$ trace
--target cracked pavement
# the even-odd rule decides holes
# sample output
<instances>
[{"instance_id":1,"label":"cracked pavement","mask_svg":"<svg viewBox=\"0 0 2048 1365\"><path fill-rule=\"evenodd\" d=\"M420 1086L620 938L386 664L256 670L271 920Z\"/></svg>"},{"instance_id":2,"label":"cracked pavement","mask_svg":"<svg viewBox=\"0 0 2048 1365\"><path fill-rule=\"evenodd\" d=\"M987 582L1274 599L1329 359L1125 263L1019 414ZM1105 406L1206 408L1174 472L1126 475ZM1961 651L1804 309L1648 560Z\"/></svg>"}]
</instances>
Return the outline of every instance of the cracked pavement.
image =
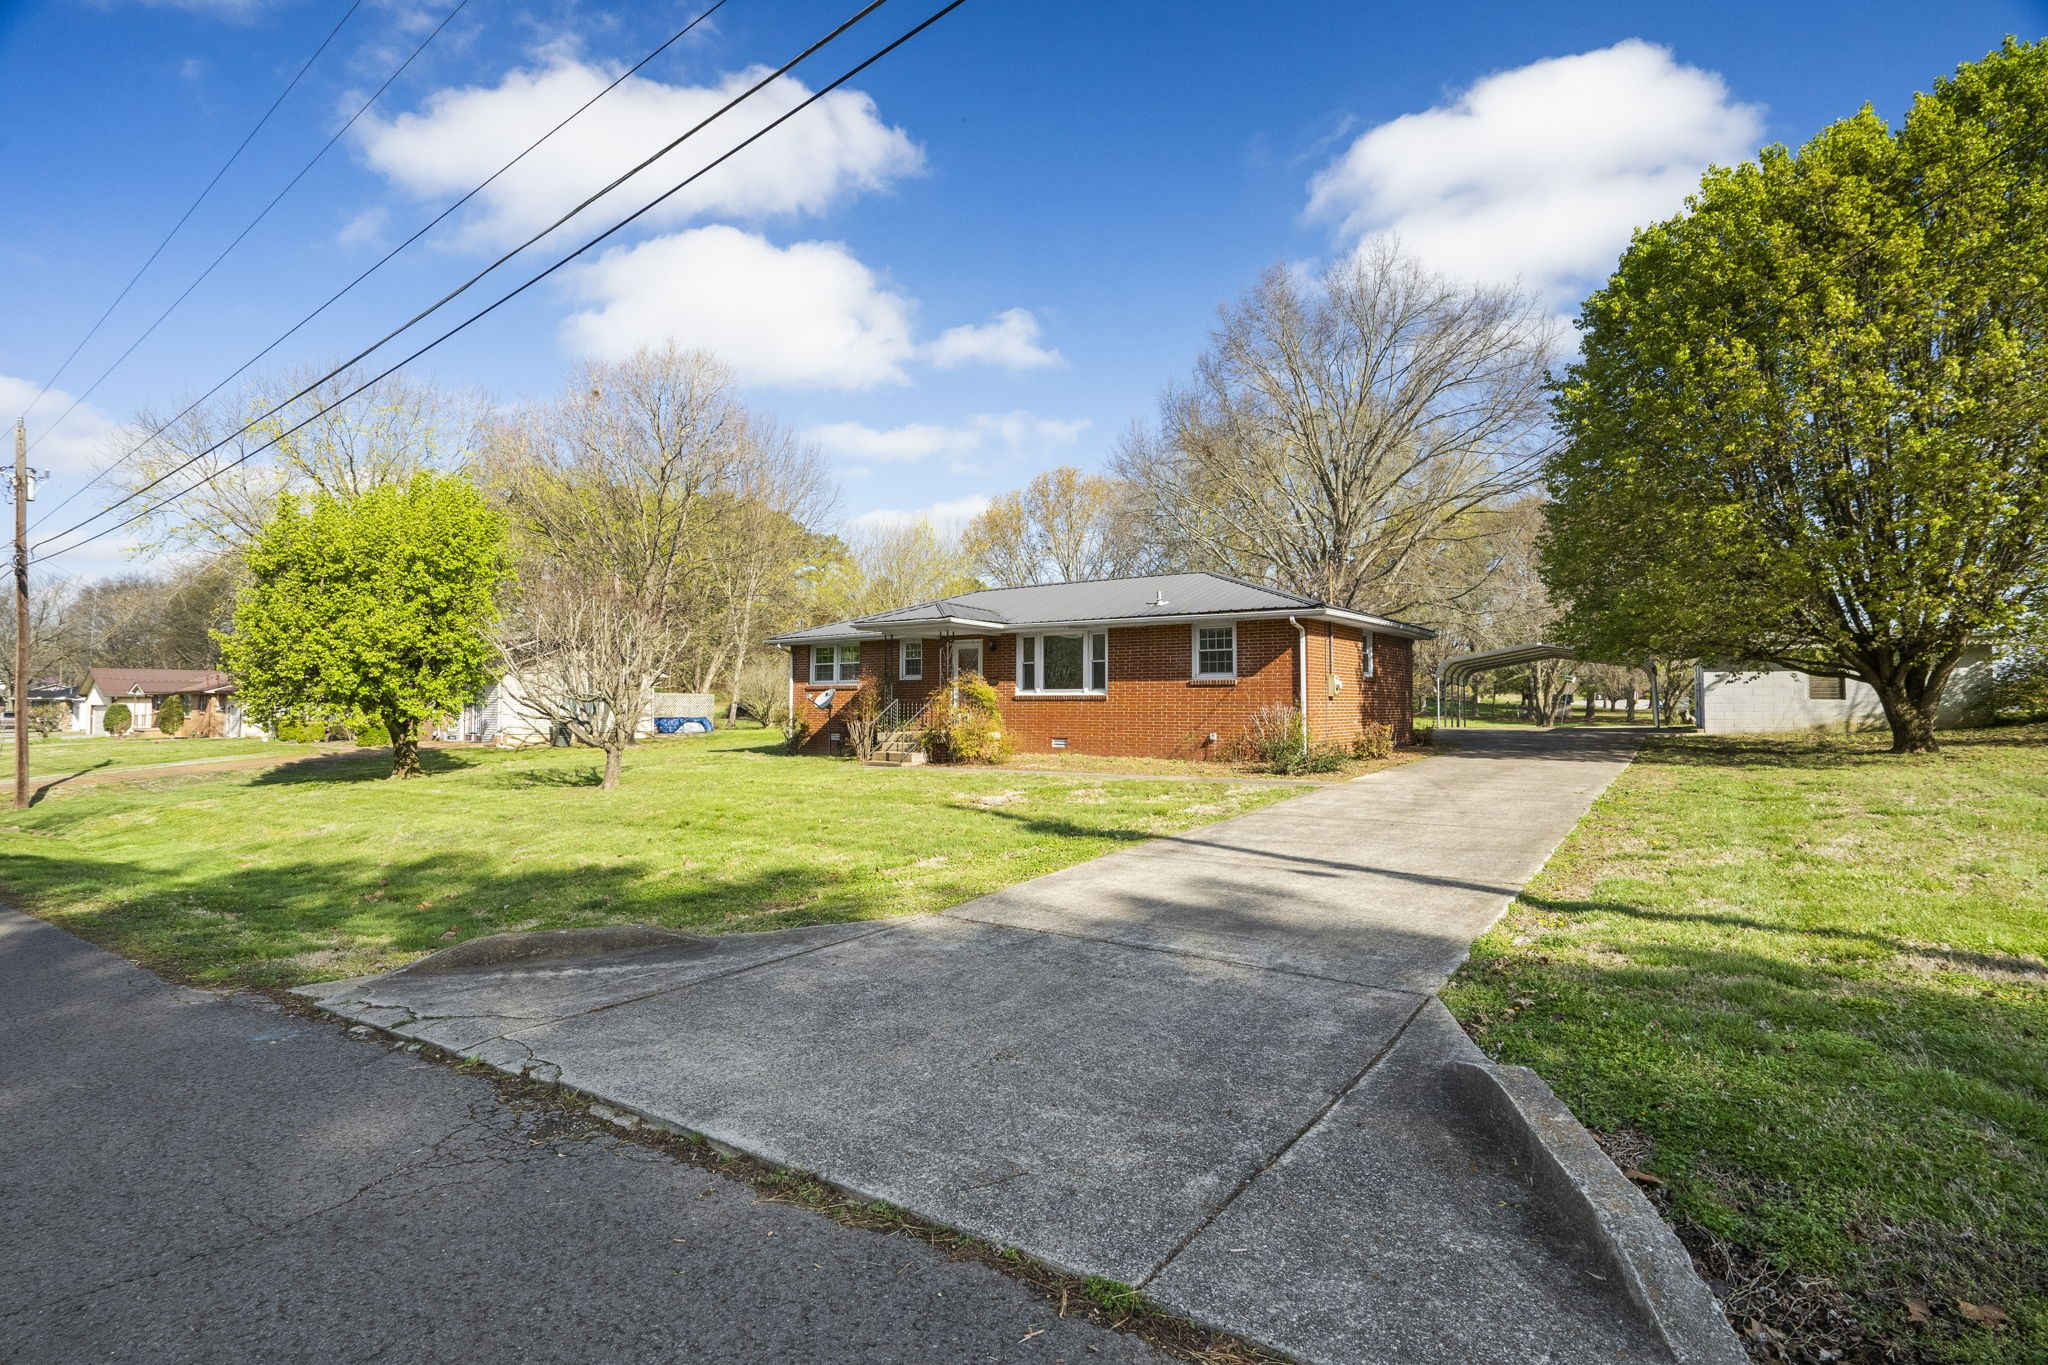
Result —
<instances>
[{"instance_id":1,"label":"cracked pavement","mask_svg":"<svg viewBox=\"0 0 2048 1365\"><path fill-rule=\"evenodd\" d=\"M0 910L0 1031L10 1042L0 1080L0 1357L14 1365L84 1361L597 1361L677 1358L742 1362L1145 1362L1165 1359L1138 1339L1066 1318L1022 1284L904 1237L849 1229L586 1123L505 1105L491 1084L246 997L227 999L175 986L38 920Z\"/></svg>"}]
</instances>

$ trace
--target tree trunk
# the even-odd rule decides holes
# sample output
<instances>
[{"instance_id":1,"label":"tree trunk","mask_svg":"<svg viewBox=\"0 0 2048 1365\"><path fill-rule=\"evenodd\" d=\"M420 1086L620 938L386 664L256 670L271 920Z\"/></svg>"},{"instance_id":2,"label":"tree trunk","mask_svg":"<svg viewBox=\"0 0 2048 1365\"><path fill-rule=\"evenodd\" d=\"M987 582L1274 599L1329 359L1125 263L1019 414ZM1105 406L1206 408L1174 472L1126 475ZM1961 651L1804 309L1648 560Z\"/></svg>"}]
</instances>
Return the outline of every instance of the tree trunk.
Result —
<instances>
[{"instance_id":1,"label":"tree trunk","mask_svg":"<svg viewBox=\"0 0 2048 1365\"><path fill-rule=\"evenodd\" d=\"M622 761L622 746L608 745L605 749L605 761L603 774L599 787L600 792L615 790L620 784Z\"/></svg>"},{"instance_id":2,"label":"tree trunk","mask_svg":"<svg viewBox=\"0 0 2048 1365\"><path fill-rule=\"evenodd\" d=\"M1873 685L1892 735L1891 751L1895 754L1935 753L1940 747L1934 730L1941 688L1939 684L1919 691L1918 695L1898 680Z\"/></svg>"},{"instance_id":3,"label":"tree trunk","mask_svg":"<svg viewBox=\"0 0 2048 1365\"><path fill-rule=\"evenodd\" d=\"M419 755L419 727L417 721L386 716L385 724L392 741L392 779L406 779L420 776L422 772Z\"/></svg>"},{"instance_id":4,"label":"tree trunk","mask_svg":"<svg viewBox=\"0 0 2048 1365\"><path fill-rule=\"evenodd\" d=\"M1884 655L1859 657L1853 660L1865 681L1874 689L1892 735L1892 752L1896 754L1934 753L1939 749L1935 726L1944 687L1960 657L1960 650L1930 663L1897 664L1895 655L1887 650Z\"/></svg>"}]
</instances>

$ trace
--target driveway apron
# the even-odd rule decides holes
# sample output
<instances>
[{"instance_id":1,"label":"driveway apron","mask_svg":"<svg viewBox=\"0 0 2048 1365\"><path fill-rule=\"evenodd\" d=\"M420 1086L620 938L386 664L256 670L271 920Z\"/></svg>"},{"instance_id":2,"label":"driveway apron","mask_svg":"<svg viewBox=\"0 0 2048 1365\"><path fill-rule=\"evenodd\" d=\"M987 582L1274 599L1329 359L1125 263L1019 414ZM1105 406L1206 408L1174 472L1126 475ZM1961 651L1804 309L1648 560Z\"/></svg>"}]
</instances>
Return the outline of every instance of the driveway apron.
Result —
<instances>
[{"instance_id":1,"label":"driveway apron","mask_svg":"<svg viewBox=\"0 0 2048 1365\"><path fill-rule=\"evenodd\" d=\"M1078 1273L1136 1285L1169 1308L1305 1360L1672 1360L1591 1247L1548 1211L1521 1160L1488 1137L1442 1080L1448 1063L1481 1059L1432 995L1635 751L1627 732L1462 732L1450 752L1078 865L923 919L709 939L680 936L601 954L568 935L506 964L458 953L376 978L306 988L335 1013L548 1078Z\"/></svg>"}]
</instances>

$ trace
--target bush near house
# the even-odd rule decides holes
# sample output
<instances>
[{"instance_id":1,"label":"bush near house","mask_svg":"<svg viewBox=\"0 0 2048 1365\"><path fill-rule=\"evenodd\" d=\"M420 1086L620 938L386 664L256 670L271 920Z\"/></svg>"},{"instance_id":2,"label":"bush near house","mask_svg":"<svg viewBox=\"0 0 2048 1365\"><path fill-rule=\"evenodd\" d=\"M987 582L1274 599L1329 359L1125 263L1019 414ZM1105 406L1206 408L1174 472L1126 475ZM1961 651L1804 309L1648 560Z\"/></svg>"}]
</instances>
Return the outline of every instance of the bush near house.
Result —
<instances>
[{"instance_id":1,"label":"bush near house","mask_svg":"<svg viewBox=\"0 0 2048 1365\"><path fill-rule=\"evenodd\" d=\"M181 697L176 694L172 694L165 697L157 709L156 718L156 727L163 735L176 736L181 732L186 716L186 709Z\"/></svg>"},{"instance_id":2,"label":"bush near house","mask_svg":"<svg viewBox=\"0 0 2048 1365\"><path fill-rule=\"evenodd\" d=\"M105 732L119 738L133 728L133 716L129 707L123 703L114 703L107 708L103 720Z\"/></svg>"},{"instance_id":3,"label":"bush near house","mask_svg":"<svg viewBox=\"0 0 2048 1365\"><path fill-rule=\"evenodd\" d=\"M927 708L921 742L934 762L1001 764L1013 755L1015 748L1005 732L997 690L979 673L964 673L957 679L955 688L936 690Z\"/></svg>"}]
</instances>

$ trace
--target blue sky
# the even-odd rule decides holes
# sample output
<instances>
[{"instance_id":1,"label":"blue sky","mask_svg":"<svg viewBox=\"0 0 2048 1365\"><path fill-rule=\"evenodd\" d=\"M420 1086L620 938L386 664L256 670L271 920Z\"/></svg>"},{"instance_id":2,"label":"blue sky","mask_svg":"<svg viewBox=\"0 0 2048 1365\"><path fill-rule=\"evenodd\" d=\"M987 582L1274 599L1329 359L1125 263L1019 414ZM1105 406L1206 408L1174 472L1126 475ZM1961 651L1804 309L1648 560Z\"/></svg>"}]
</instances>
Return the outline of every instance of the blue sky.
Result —
<instances>
[{"instance_id":1,"label":"blue sky","mask_svg":"<svg viewBox=\"0 0 2048 1365\"><path fill-rule=\"evenodd\" d=\"M2043 3L1383 6L1304 0L1270 3L971 0L937 27L700 181L680 210L638 225L415 367L508 401L549 393L580 360L668 336L725 353L757 405L812 435L833 463L850 523L930 511L951 522L1054 463L1097 464L1200 352L1216 308L1276 261L1321 264L1384 232L1447 272L1524 281L1562 314L1606 272L1632 224L1672 212L1703 166L1806 135L1868 102L1893 118L1936 76L2016 35L2048 34ZM472 0L370 112L202 287L56 430L47 427L333 131L455 1L366 0L264 132L29 419L59 496L92 470L117 420L203 391L539 131L674 30L695 7ZM15 1L0 6L0 62L11 75L0 149L10 199L0 232L0 406L17 413L347 6L345 0ZM346 355L480 265L489 252L674 135L752 65L776 65L856 8L852 0L730 0L711 21L578 121L550 156L420 242L273 358L289 364ZM894 0L772 94L791 102L936 8L940 0ZM579 242L702 162L687 147L538 249ZM104 541L75 570L112 568Z\"/></svg>"}]
</instances>

